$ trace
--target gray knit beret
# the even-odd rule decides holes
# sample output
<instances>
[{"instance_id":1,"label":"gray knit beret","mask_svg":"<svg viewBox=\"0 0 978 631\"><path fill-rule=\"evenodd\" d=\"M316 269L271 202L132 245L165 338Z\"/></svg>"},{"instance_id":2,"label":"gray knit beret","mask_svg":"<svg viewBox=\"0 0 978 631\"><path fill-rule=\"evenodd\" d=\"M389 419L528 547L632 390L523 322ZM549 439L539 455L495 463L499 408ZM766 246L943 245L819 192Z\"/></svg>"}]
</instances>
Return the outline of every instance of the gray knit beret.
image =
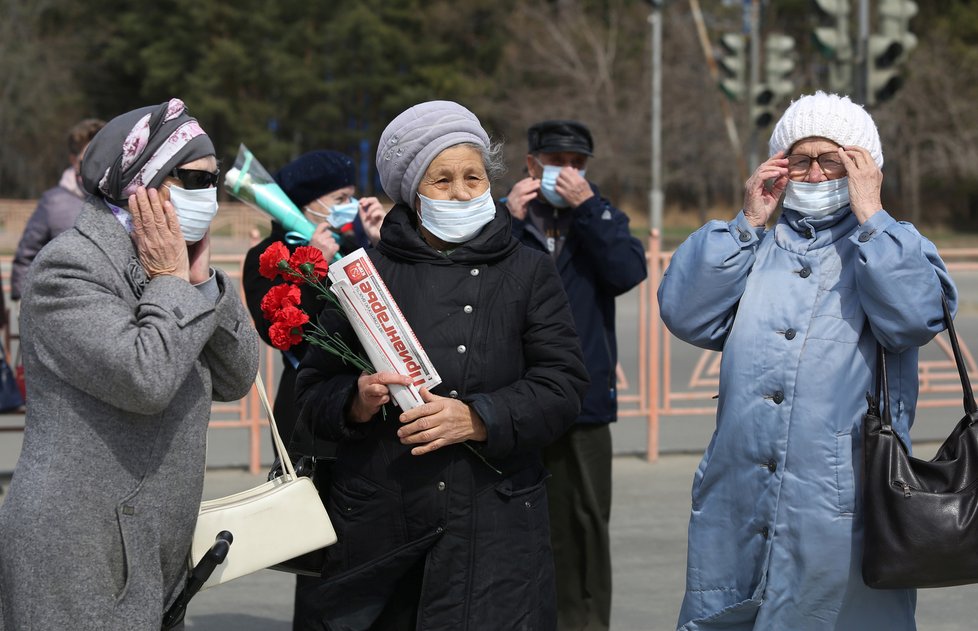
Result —
<instances>
[{"instance_id":1,"label":"gray knit beret","mask_svg":"<svg viewBox=\"0 0 978 631\"><path fill-rule=\"evenodd\" d=\"M821 137L829 139L842 146L859 146L868 150L879 168L883 167L883 157L878 130L870 114L861 106L851 101L848 97L818 91L812 95L805 95L792 102L774 128L769 144L770 157L782 150L787 152L797 141L811 137Z\"/></svg>"},{"instance_id":2,"label":"gray knit beret","mask_svg":"<svg viewBox=\"0 0 978 631\"><path fill-rule=\"evenodd\" d=\"M430 101L410 107L395 118L382 133L376 155L376 165L384 191L393 201L412 205L421 179L432 161L445 149L462 143L472 143L481 147L489 147L489 137L474 114L463 106L451 101Z\"/></svg>"}]
</instances>

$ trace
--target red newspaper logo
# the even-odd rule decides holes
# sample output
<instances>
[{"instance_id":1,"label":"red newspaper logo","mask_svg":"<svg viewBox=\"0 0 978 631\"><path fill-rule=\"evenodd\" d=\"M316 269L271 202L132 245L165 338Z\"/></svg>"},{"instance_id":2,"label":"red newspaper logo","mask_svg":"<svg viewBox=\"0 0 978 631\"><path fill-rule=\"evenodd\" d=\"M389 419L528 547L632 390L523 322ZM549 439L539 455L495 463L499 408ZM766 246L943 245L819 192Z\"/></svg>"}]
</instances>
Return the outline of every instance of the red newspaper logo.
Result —
<instances>
[{"instance_id":1,"label":"red newspaper logo","mask_svg":"<svg viewBox=\"0 0 978 631\"><path fill-rule=\"evenodd\" d=\"M352 283L358 283L367 277L368 275L367 271L361 260L357 260L352 263L347 265L343 268L344 272Z\"/></svg>"}]
</instances>

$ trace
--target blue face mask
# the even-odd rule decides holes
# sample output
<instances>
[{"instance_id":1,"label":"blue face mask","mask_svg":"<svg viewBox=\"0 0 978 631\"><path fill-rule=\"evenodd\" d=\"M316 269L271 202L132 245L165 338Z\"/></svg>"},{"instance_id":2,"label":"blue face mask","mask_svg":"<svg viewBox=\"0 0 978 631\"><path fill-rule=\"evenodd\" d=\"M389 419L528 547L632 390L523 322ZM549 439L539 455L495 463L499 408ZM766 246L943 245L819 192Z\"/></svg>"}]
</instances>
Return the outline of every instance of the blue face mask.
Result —
<instances>
[{"instance_id":1,"label":"blue face mask","mask_svg":"<svg viewBox=\"0 0 978 631\"><path fill-rule=\"evenodd\" d=\"M318 220L326 223L332 227L338 229L347 224L354 221L359 211L359 203L357 199L351 197L347 203L334 205L329 207L317 199L315 203L328 212L325 213L317 212L307 207L306 211Z\"/></svg>"},{"instance_id":2,"label":"blue face mask","mask_svg":"<svg viewBox=\"0 0 978 631\"><path fill-rule=\"evenodd\" d=\"M553 206L559 208L565 208L570 206L569 202L557 193L555 188L557 178L563 167L552 165L546 165L540 164L544 170L541 179L541 191L545 199ZM582 169L578 171L582 178L585 176L586 169Z\"/></svg>"}]
</instances>

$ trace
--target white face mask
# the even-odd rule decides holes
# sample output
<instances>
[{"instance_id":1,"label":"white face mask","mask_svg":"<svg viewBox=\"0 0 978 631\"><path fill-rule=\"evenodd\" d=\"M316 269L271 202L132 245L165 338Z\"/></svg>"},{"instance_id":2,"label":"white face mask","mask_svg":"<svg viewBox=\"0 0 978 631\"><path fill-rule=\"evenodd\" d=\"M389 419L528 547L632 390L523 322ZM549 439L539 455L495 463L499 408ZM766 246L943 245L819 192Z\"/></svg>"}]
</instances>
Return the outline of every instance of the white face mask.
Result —
<instances>
[{"instance_id":1,"label":"white face mask","mask_svg":"<svg viewBox=\"0 0 978 631\"><path fill-rule=\"evenodd\" d=\"M188 190L176 185L166 185L170 193L170 200L176 210L181 231L186 242L194 244L203 238L218 210L217 193L217 187L211 187L203 189Z\"/></svg>"},{"instance_id":2,"label":"white face mask","mask_svg":"<svg viewBox=\"0 0 978 631\"><path fill-rule=\"evenodd\" d=\"M336 204L330 207L317 199L315 203L321 208L327 211L326 213L318 212L307 207L307 212L321 221L324 221L332 227L338 229L347 224L355 220L359 210L359 201L355 198L351 198L347 203L341 204Z\"/></svg>"},{"instance_id":3,"label":"white face mask","mask_svg":"<svg viewBox=\"0 0 978 631\"><path fill-rule=\"evenodd\" d=\"M559 208L565 208L570 206L569 202L556 192L556 181L559 174L563 167L554 165L544 165L538 162L543 168L541 180L541 190L544 197L552 206ZM582 178L585 176L586 169L582 169L578 171Z\"/></svg>"},{"instance_id":4,"label":"white face mask","mask_svg":"<svg viewBox=\"0 0 978 631\"><path fill-rule=\"evenodd\" d=\"M421 204L421 224L434 236L448 243L463 243L473 237L494 218L496 211L490 188L485 193L467 201L441 200L430 199L418 193Z\"/></svg>"},{"instance_id":5,"label":"white face mask","mask_svg":"<svg viewBox=\"0 0 978 631\"><path fill-rule=\"evenodd\" d=\"M789 181L786 188L783 206L797 212L803 216L815 219L826 216L849 204L848 176L837 179L816 183Z\"/></svg>"}]
</instances>

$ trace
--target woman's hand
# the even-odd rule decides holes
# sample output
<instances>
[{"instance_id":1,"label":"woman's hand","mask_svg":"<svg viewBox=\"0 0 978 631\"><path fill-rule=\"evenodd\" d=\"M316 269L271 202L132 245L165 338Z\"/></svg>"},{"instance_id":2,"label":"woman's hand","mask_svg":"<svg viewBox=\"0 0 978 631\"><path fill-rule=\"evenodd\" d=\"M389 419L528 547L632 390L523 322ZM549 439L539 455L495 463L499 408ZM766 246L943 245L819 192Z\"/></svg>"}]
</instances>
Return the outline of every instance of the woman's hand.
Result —
<instances>
[{"instance_id":1,"label":"woman's hand","mask_svg":"<svg viewBox=\"0 0 978 631\"><path fill-rule=\"evenodd\" d=\"M200 241L188 246L189 268L189 279L192 284L196 285L207 281L210 277L211 272L210 267L210 248L209 229Z\"/></svg>"},{"instance_id":2,"label":"woman's hand","mask_svg":"<svg viewBox=\"0 0 978 631\"><path fill-rule=\"evenodd\" d=\"M368 239L372 245L376 246L380 239L380 231L384 218L386 214L382 205L376 197L367 197L359 200L359 210L361 222L365 233Z\"/></svg>"},{"instance_id":3,"label":"woman's hand","mask_svg":"<svg viewBox=\"0 0 978 631\"><path fill-rule=\"evenodd\" d=\"M788 161L783 151L780 151L759 166L745 184L744 214L748 222L755 227L763 227L774 211L788 183Z\"/></svg>"},{"instance_id":4,"label":"woman's hand","mask_svg":"<svg viewBox=\"0 0 978 631\"><path fill-rule=\"evenodd\" d=\"M324 222L317 225L308 245L315 247L321 251L326 261L330 262L332 258L339 250L339 246L335 239L331 227Z\"/></svg>"},{"instance_id":5,"label":"woman's hand","mask_svg":"<svg viewBox=\"0 0 978 631\"><path fill-rule=\"evenodd\" d=\"M470 440L485 441L487 437L487 430L481 417L467 404L456 399L438 396L430 393L426 388L422 388L420 393L425 403L400 415L399 419L403 426L398 431L398 435L403 445L419 445L411 450L412 455L422 455L446 446Z\"/></svg>"},{"instance_id":6,"label":"woman's hand","mask_svg":"<svg viewBox=\"0 0 978 631\"><path fill-rule=\"evenodd\" d=\"M883 177L882 173L867 149L855 146L838 148L840 158L845 166L848 178L850 203L853 212L861 225L882 209L881 198L880 194Z\"/></svg>"},{"instance_id":7,"label":"woman's hand","mask_svg":"<svg viewBox=\"0 0 978 631\"><path fill-rule=\"evenodd\" d=\"M368 421L377 413L383 405L390 401L390 393L388 388L389 384L410 385L411 381L409 377L392 372L383 372L370 374L363 372L359 378L357 384L358 391L351 403L347 419L352 422L363 423Z\"/></svg>"},{"instance_id":8,"label":"woman's hand","mask_svg":"<svg viewBox=\"0 0 978 631\"><path fill-rule=\"evenodd\" d=\"M133 222L133 237L140 262L150 279L160 275L172 275L190 281L190 267L187 246L180 229L175 207L169 200L163 200L156 189L150 189L140 186L129 199L129 209Z\"/></svg>"}]
</instances>

